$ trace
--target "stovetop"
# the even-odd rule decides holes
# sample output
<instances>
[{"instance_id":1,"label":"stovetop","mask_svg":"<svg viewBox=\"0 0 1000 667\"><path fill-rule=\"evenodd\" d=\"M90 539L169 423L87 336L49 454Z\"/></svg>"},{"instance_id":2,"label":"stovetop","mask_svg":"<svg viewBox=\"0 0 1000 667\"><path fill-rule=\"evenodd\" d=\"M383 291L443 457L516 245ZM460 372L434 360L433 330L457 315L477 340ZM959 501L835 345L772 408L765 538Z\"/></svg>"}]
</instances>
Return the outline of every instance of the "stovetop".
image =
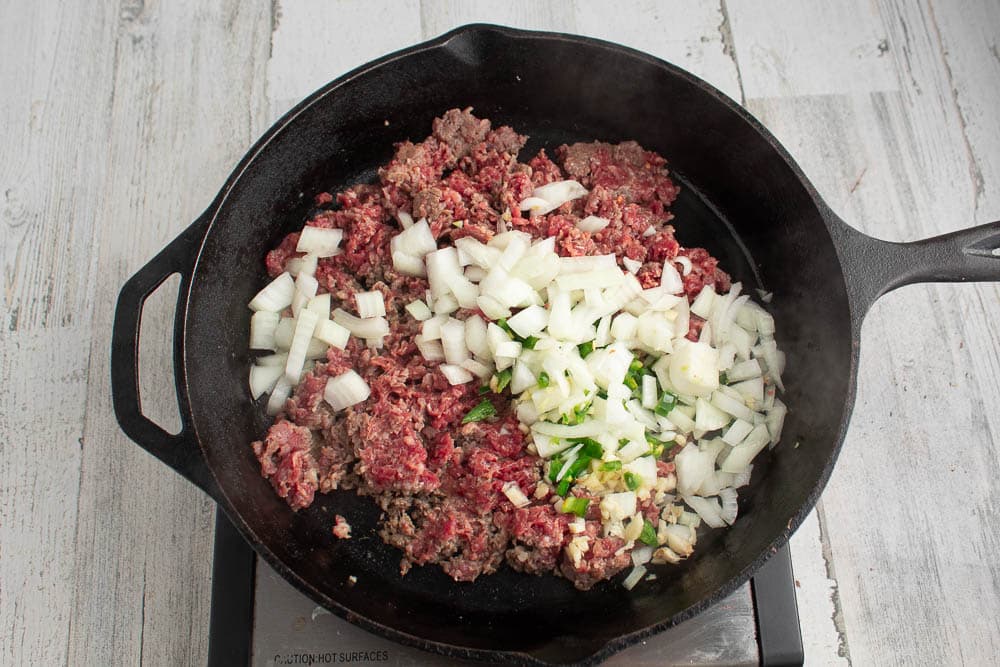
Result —
<instances>
[{"instance_id":1,"label":"stovetop","mask_svg":"<svg viewBox=\"0 0 1000 667\"><path fill-rule=\"evenodd\" d=\"M328 612L285 581L251 550L220 511L217 518L209 647L209 666L250 665L254 667L343 664L396 666L469 665L474 663L446 658L396 643L368 632ZM684 665L802 665L803 655L790 560L787 547L773 556L751 581L725 599L699 615L610 657L603 665L657 666Z\"/></svg>"}]
</instances>

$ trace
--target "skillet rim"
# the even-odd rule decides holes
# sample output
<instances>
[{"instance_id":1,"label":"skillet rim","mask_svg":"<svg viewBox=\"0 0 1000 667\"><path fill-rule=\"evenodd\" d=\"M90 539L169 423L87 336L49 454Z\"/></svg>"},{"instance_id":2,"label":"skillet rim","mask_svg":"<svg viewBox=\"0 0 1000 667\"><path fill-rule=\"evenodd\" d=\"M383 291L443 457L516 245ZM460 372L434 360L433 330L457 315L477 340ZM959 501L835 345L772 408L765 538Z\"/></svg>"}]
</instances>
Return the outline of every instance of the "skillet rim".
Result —
<instances>
[{"instance_id":1,"label":"skillet rim","mask_svg":"<svg viewBox=\"0 0 1000 667\"><path fill-rule=\"evenodd\" d=\"M485 32L498 34L507 40L541 39L609 50L667 71L703 91L750 127L788 168L809 198L826 227L829 243L835 254L846 287L848 281L839 240L845 231L852 231L829 207L789 153L764 125L744 108L709 83L674 64L636 49L600 39L567 33L527 30L486 23L473 23L457 27L437 37L396 51L364 64L329 82L306 97L278 119L250 148L227 178L219 193L196 224L208 217L183 294L181 336L177 337L177 358L182 360L177 384L180 401L214 489L204 489L215 499L237 529L260 556L287 581L310 598L353 624L397 642L447 656L476 660L496 660L524 664L553 665L524 650L483 649L444 643L411 634L366 618L318 590L274 554L235 509L214 468L210 467L191 405L188 372L187 340L191 296L207 240L235 185L275 138L291 126L302 113L346 84L392 62L425 52L448 47L454 40ZM813 508L826 485L842 448L856 396L858 360L858 334L863 314L847 289L851 326L851 346L846 395L830 456L812 490L776 538L735 576L688 608L660 622L610 639L577 664L595 664L632 644L684 621L722 600L748 581L765 562L783 546Z\"/></svg>"}]
</instances>

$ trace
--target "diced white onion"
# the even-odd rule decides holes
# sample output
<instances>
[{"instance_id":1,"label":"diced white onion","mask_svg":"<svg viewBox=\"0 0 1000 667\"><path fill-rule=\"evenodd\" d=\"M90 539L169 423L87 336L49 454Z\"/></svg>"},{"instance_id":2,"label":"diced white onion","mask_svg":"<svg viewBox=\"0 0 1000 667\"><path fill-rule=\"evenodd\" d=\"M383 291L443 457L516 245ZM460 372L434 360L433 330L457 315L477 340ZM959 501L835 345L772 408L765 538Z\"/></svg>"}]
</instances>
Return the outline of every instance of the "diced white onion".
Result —
<instances>
[{"instance_id":1,"label":"diced white onion","mask_svg":"<svg viewBox=\"0 0 1000 667\"><path fill-rule=\"evenodd\" d=\"M393 267L400 273L405 275L421 277L426 276L426 271L425 264L423 259L397 250L392 252L392 257Z\"/></svg>"},{"instance_id":2,"label":"diced white onion","mask_svg":"<svg viewBox=\"0 0 1000 667\"><path fill-rule=\"evenodd\" d=\"M656 406L658 402L657 387L657 383L654 376L647 374L643 375L642 388L642 407L652 411Z\"/></svg>"},{"instance_id":3,"label":"diced white onion","mask_svg":"<svg viewBox=\"0 0 1000 667\"><path fill-rule=\"evenodd\" d=\"M318 265L318 257L314 254L307 254L301 257L292 258L288 260L285 265L285 270L295 277L300 273L305 273L314 276Z\"/></svg>"},{"instance_id":4,"label":"diced white onion","mask_svg":"<svg viewBox=\"0 0 1000 667\"><path fill-rule=\"evenodd\" d=\"M324 392L324 398L336 412L363 402L370 396L370 388L361 376L354 370L350 370L327 380Z\"/></svg>"},{"instance_id":5,"label":"diced white onion","mask_svg":"<svg viewBox=\"0 0 1000 667\"><path fill-rule=\"evenodd\" d=\"M323 293L315 296L306 303L306 308L316 313L321 321L329 319L331 311L331 295L328 293Z\"/></svg>"},{"instance_id":6,"label":"diced white onion","mask_svg":"<svg viewBox=\"0 0 1000 667\"><path fill-rule=\"evenodd\" d=\"M431 310L424 301L418 299L406 305L405 309L416 321L425 321L430 319L433 315Z\"/></svg>"},{"instance_id":7,"label":"diced white onion","mask_svg":"<svg viewBox=\"0 0 1000 667\"><path fill-rule=\"evenodd\" d=\"M463 384L472 381L474 377L473 374L461 366L447 363L439 365L439 369L451 385Z\"/></svg>"},{"instance_id":8,"label":"diced white onion","mask_svg":"<svg viewBox=\"0 0 1000 667\"><path fill-rule=\"evenodd\" d=\"M622 262L628 271L634 275L638 272L642 265L642 262L632 259L628 257L623 257Z\"/></svg>"},{"instance_id":9,"label":"diced white onion","mask_svg":"<svg viewBox=\"0 0 1000 667\"><path fill-rule=\"evenodd\" d=\"M282 376L284 372L283 368L279 366L253 365L250 370L249 381L251 394L254 400L258 399L263 394L271 391Z\"/></svg>"},{"instance_id":10,"label":"diced white onion","mask_svg":"<svg viewBox=\"0 0 1000 667\"><path fill-rule=\"evenodd\" d=\"M503 492L513 505L518 508L526 507L531 501L523 492L517 483L512 481L504 483L502 490Z\"/></svg>"},{"instance_id":11,"label":"diced white onion","mask_svg":"<svg viewBox=\"0 0 1000 667\"><path fill-rule=\"evenodd\" d=\"M275 331L281 319L279 313L264 311L258 311L253 314L251 318L250 336L249 345L250 349L267 350L276 350L275 335Z\"/></svg>"},{"instance_id":12,"label":"diced white onion","mask_svg":"<svg viewBox=\"0 0 1000 667\"><path fill-rule=\"evenodd\" d=\"M693 267L691 261L688 257L684 256L676 256L673 261L678 264L682 265L682 276L688 276L691 272Z\"/></svg>"},{"instance_id":13,"label":"diced white onion","mask_svg":"<svg viewBox=\"0 0 1000 667\"><path fill-rule=\"evenodd\" d=\"M554 182L538 187L533 190L532 196L543 199L548 202L552 210L567 202L587 195L588 191L578 182L572 179ZM546 213L549 211L542 211Z\"/></svg>"},{"instance_id":14,"label":"diced white onion","mask_svg":"<svg viewBox=\"0 0 1000 667\"><path fill-rule=\"evenodd\" d=\"M448 364L459 366L464 361L469 358L469 351L465 343L465 326L464 322L450 317L441 327L441 340L445 357Z\"/></svg>"},{"instance_id":15,"label":"diced white onion","mask_svg":"<svg viewBox=\"0 0 1000 667\"><path fill-rule=\"evenodd\" d=\"M636 565L630 572L621 585L628 590L632 590L637 583L646 575L647 569L642 565Z\"/></svg>"},{"instance_id":16,"label":"diced white onion","mask_svg":"<svg viewBox=\"0 0 1000 667\"><path fill-rule=\"evenodd\" d=\"M399 210L401 211L397 211L397 218L400 224L403 229L407 229L411 227L414 223L414 221L411 214L405 211Z\"/></svg>"},{"instance_id":17,"label":"diced white onion","mask_svg":"<svg viewBox=\"0 0 1000 667\"><path fill-rule=\"evenodd\" d=\"M487 325L485 321L477 315L472 315L466 319L464 323L465 329L465 343L470 352L478 358L488 361L494 357L487 338Z\"/></svg>"},{"instance_id":18,"label":"diced white onion","mask_svg":"<svg viewBox=\"0 0 1000 667\"><path fill-rule=\"evenodd\" d=\"M306 359L307 349L315 331L316 325L319 319L315 312L304 309L298 316L285 367L285 378L294 385L299 382Z\"/></svg>"},{"instance_id":19,"label":"diced white onion","mask_svg":"<svg viewBox=\"0 0 1000 667\"><path fill-rule=\"evenodd\" d=\"M387 321L384 317L364 318L359 318L337 307L333 312L333 321L349 330L352 335L361 338L376 338L389 334L389 326Z\"/></svg>"},{"instance_id":20,"label":"diced white onion","mask_svg":"<svg viewBox=\"0 0 1000 667\"><path fill-rule=\"evenodd\" d=\"M291 305L294 317L298 317L300 312L312 298L316 296L318 288L318 282L316 278L306 273L300 273L295 281L295 292Z\"/></svg>"},{"instance_id":21,"label":"diced white onion","mask_svg":"<svg viewBox=\"0 0 1000 667\"><path fill-rule=\"evenodd\" d=\"M256 364L262 366L278 366L284 368L287 358L287 353L279 353L256 358Z\"/></svg>"},{"instance_id":22,"label":"diced white onion","mask_svg":"<svg viewBox=\"0 0 1000 667\"><path fill-rule=\"evenodd\" d=\"M384 296L380 291L355 292L355 300L360 318L382 317L386 315Z\"/></svg>"},{"instance_id":23,"label":"diced white onion","mask_svg":"<svg viewBox=\"0 0 1000 667\"><path fill-rule=\"evenodd\" d=\"M285 404L291 393L292 385L283 374L278 380L271 392L266 408L266 413L270 416L275 416L284 409Z\"/></svg>"},{"instance_id":24,"label":"diced white onion","mask_svg":"<svg viewBox=\"0 0 1000 667\"><path fill-rule=\"evenodd\" d=\"M331 257L340 253L339 246L343 236L343 230L307 226L302 229L295 251L312 254L319 258Z\"/></svg>"},{"instance_id":25,"label":"diced white onion","mask_svg":"<svg viewBox=\"0 0 1000 667\"><path fill-rule=\"evenodd\" d=\"M249 309L256 311L280 312L291 305L295 292L295 282L289 272L284 272L262 289L249 303Z\"/></svg>"},{"instance_id":26,"label":"diced white onion","mask_svg":"<svg viewBox=\"0 0 1000 667\"><path fill-rule=\"evenodd\" d=\"M392 252L399 251L411 256L421 258L437 249L437 244L426 220L422 219L395 236L390 243Z\"/></svg>"},{"instance_id":27,"label":"diced white onion","mask_svg":"<svg viewBox=\"0 0 1000 667\"><path fill-rule=\"evenodd\" d=\"M350 335L350 331L334 321L326 319L318 322L315 331L313 335L315 339L328 345L342 350L346 348Z\"/></svg>"},{"instance_id":28,"label":"diced white onion","mask_svg":"<svg viewBox=\"0 0 1000 667\"><path fill-rule=\"evenodd\" d=\"M577 228L584 232L593 233L599 232L605 228L611 223L609 219L591 215L577 222Z\"/></svg>"},{"instance_id":29,"label":"diced white onion","mask_svg":"<svg viewBox=\"0 0 1000 667\"><path fill-rule=\"evenodd\" d=\"M696 396L705 396L712 393L718 386L719 382L718 357L718 350L705 343L695 343L685 339L680 339L670 356L669 369L670 382L679 392Z\"/></svg>"},{"instance_id":30,"label":"diced white onion","mask_svg":"<svg viewBox=\"0 0 1000 667\"><path fill-rule=\"evenodd\" d=\"M730 486L719 490L718 495L722 505L720 513L720 517L726 524L731 525L735 522L738 512L738 496L736 490Z\"/></svg>"},{"instance_id":31,"label":"diced white onion","mask_svg":"<svg viewBox=\"0 0 1000 667\"><path fill-rule=\"evenodd\" d=\"M474 359L470 358L461 363L461 367L467 370L480 379L484 379L490 377L492 374L492 368Z\"/></svg>"},{"instance_id":32,"label":"diced white onion","mask_svg":"<svg viewBox=\"0 0 1000 667\"><path fill-rule=\"evenodd\" d=\"M529 306L508 319L507 323L513 331L523 338L532 336L536 336L541 333L548 323L548 311L540 306Z\"/></svg>"},{"instance_id":33,"label":"diced white onion","mask_svg":"<svg viewBox=\"0 0 1000 667\"><path fill-rule=\"evenodd\" d=\"M753 424L738 418L721 437L725 442L734 447L740 444L753 429Z\"/></svg>"},{"instance_id":34,"label":"diced white onion","mask_svg":"<svg viewBox=\"0 0 1000 667\"><path fill-rule=\"evenodd\" d=\"M669 294L680 294L684 291L683 281L676 268L671 260L666 260L663 265L663 269L661 279L661 288Z\"/></svg>"},{"instance_id":35,"label":"diced white onion","mask_svg":"<svg viewBox=\"0 0 1000 667\"><path fill-rule=\"evenodd\" d=\"M429 340L425 339L422 335L417 335L414 340L417 347L424 359L428 361L443 361L445 358L442 344L439 339Z\"/></svg>"},{"instance_id":36,"label":"diced white onion","mask_svg":"<svg viewBox=\"0 0 1000 667\"><path fill-rule=\"evenodd\" d=\"M744 471L754 458L770 441L770 435L765 424L758 424L744 440L741 444L733 449L722 464L721 471L738 474Z\"/></svg>"},{"instance_id":37,"label":"diced white onion","mask_svg":"<svg viewBox=\"0 0 1000 667\"><path fill-rule=\"evenodd\" d=\"M721 516L721 508L715 499L704 498L692 495L690 496L684 495L684 502L694 510L708 526L715 528L720 528L724 526L725 522Z\"/></svg>"},{"instance_id":38,"label":"diced white onion","mask_svg":"<svg viewBox=\"0 0 1000 667\"><path fill-rule=\"evenodd\" d=\"M707 477L715 471L715 455L709 451L703 451L693 444L688 444L676 456L674 460L677 479L677 489L682 495L693 494L702 484Z\"/></svg>"}]
</instances>

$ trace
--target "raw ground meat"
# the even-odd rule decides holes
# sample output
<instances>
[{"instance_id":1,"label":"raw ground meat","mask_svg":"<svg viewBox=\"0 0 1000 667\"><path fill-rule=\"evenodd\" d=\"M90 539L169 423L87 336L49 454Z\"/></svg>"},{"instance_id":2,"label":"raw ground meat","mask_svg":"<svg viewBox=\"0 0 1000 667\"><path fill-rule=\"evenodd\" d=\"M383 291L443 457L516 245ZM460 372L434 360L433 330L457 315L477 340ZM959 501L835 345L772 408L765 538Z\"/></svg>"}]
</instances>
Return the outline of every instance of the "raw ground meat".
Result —
<instances>
[{"instance_id":1,"label":"raw ground meat","mask_svg":"<svg viewBox=\"0 0 1000 667\"><path fill-rule=\"evenodd\" d=\"M476 382L453 386L419 354L413 340L420 326L403 308L425 294L427 280L398 274L393 268L388 242L401 230L395 216L401 210L426 219L439 242L470 236L485 242L497 233L499 219L536 237L555 236L557 251L564 256L611 253L642 262L637 276L644 287L659 284L663 261L687 256L693 269L684 279L684 289L691 299L707 284L728 291L730 280L705 249L681 247L674 235L669 207L679 194L662 157L630 141L615 145L596 142L557 147L552 160L544 150L521 164L516 157L527 139L508 127L495 128L467 110L451 109L433 123L433 135L418 143L402 142L375 184L355 185L338 194L318 193L314 200L318 208L306 225L343 229L342 254L320 260L316 273L321 292L330 292L336 306L354 312L354 293L377 288L385 296L390 332L381 350L371 350L354 337L345 350L333 349L305 375L263 440L252 444L263 474L294 511L311 506L316 494L348 487L375 498L384 511L381 538L402 551L401 572L415 565L437 564L459 582L494 572L505 561L522 573L562 575L584 590L628 567L631 558L621 539L600 537L600 522L589 516L586 525L587 549L577 561L568 555L570 516L554 511L548 491L526 508L515 508L502 490L504 483L514 481L532 499L542 473L542 460L528 452L507 397L489 394L498 416L462 426L461 418L482 400ZM571 177L579 181L591 192L544 216L524 217L517 205L537 186ZM337 414L322 398L326 380L353 368L370 385L370 399ZM281 273L295 253L299 233L290 234L266 256L266 269L273 277ZM611 224L594 234L580 231L575 223L589 215L605 216ZM339 515L332 532L342 538L350 535L348 523ZM452 316L464 320L472 311L460 310ZM702 323L692 317L692 336Z\"/></svg>"}]
</instances>

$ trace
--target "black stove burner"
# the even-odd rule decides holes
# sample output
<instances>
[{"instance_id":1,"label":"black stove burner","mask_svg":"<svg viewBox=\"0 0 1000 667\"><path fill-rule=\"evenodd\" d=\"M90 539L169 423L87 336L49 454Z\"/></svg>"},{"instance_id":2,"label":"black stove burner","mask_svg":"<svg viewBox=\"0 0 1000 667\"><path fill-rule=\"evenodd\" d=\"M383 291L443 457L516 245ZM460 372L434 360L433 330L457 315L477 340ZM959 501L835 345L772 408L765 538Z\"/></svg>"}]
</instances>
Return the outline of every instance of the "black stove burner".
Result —
<instances>
[{"instance_id":1,"label":"black stove burner","mask_svg":"<svg viewBox=\"0 0 1000 667\"><path fill-rule=\"evenodd\" d=\"M217 512L213 573L208 663L209 667L226 667L251 664L253 643L256 555L221 512ZM787 546L772 557L750 582L756 623L759 665L767 666L803 665L804 657L790 556ZM696 617L686 623L698 622ZM647 641L655 642L655 636Z\"/></svg>"}]
</instances>

